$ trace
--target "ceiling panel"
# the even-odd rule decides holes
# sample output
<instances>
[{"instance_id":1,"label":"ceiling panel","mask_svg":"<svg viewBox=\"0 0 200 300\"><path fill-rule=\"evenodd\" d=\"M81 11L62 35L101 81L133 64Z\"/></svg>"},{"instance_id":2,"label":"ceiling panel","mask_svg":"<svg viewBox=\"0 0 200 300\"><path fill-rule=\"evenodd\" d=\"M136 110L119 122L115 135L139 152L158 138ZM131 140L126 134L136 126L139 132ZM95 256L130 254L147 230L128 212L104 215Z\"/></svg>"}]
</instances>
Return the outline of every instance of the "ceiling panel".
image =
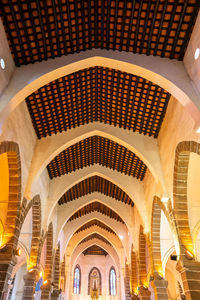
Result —
<instances>
[{"instance_id":1,"label":"ceiling panel","mask_svg":"<svg viewBox=\"0 0 200 300\"><path fill-rule=\"evenodd\" d=\"M55 177L70 173L82 168L96 164L98 164L136 178L142 181L145 175L147 168L141 159L132 152L119 144L112 141L106 138L98 136L92 136L81 141L71 146L60 153L49 163L47 167L49 175L51 179Z\"/></svg>"},{"instance_id":2,"label":"ceiling panel","mask_svg":"<svg viewBox=\"0 0 200 300\"><path fill-rule=\"evenodd\" d=\"M96 226L101 228L115 235L117 234L109 227L107 225L96 219L94 219L90 221L80 227L75 233L76 234L82 231L86 230L91 227Z\"/></svg>"},{"instance_id":3,"label":"ceiling panel","mask_svg":"<svg viewBox=\"0 0 200 300\"><path fill-rule=\"evenodd\" d=\"M42 87L25 99L29 110L34 128L38 138L44 137L74 128L84 124L97 121L144 134L150 136L157 137L165 114L170 96L169 93L157 85L143 78L124 72L118 70L100 67L91 67L60 78Z\"/></svg>"},{"instance_id":4,"label":"ceiling panel","mask_svg":"<svg viewBox=\"0 0 200 300\"><path fill-rule=\"evenodd\" d=\"M115 220L124 224L124 222L120 216L111 209L103 204L99 202L95 201L87 205L80 209L72 215L69 219L67 223L69 223L74 220L78 218L80 218L85 215L89 214L93 212L98 212L107 216Z\"/></svg>"},{"instance_id":5,"label":"ceiling panel","mask_svg":"<svg viewBox=\"0 0 200 300\"><path fill-rule=\"evenodd\" d=\"M12 53L17 66L69 54L83 51L94 48L118 50L142 54L173 58L182 60L195 22L200 4L199 0L115 0L76 0L33 0L29 1L25 0L1 0L1 14Z\"/></svg>"}]
</instances>

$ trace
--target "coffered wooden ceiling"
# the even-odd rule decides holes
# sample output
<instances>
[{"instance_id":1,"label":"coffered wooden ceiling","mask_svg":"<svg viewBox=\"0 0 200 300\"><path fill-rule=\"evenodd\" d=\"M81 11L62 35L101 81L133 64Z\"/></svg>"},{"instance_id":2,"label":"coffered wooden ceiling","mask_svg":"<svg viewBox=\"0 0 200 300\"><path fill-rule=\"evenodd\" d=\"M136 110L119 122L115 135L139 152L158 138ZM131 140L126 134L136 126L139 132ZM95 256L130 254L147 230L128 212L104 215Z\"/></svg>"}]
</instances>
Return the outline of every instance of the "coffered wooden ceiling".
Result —
<instances>
[{"instance_id":1,"label":"coffered wooden ceiling","mask_svg":"<svg viewBox=\"0 0 200 300\"><path fill-rule=\"evenodd\" d=\"M94 192L98 192L115 199L129 205L133 206L134 204L130 197L120 188L116 185L110 181L101 177L96 175L88 178L75 185L71 188L59 199L58 204L61 205L69 202Z\"/></svg>"},{"instance_id":2,"label":"coffered wooden ceiling","mask_svg":"<svg viewBox=\"0 0 200 300\"><path fill-rule=\"evenodd\" d=\"M105 250L100 247L96 245L92 245L94 246L89 247L81 253L85 254L83 255L102 255L107 256L108 254Z\"/></svg>"},{"instance_id":3,"label":"coffered wooden ceiling","mask_svg":"<svg viewBox=\"0 0 200 300\"><path fill-rule=\"evenodd\" d=\"M88 229L89 228L94 227L92 226L97 226L115 235L117 234L109 227L107 225L96 219L94 219L90 221L80 227L75 233L76 234L80 232Z\"/></svg>"},{"instance_id":4,"label":"coffered wooden ceiling","mask_svg":"<svg viewBox=\"0 0 200 300\"><path fill-rule=\"evenodd\" d=\"M152 136L157 137L164 117L170 96L169 93L157 85L143 78L124 72L118 70L100 67L90 67L92 68L84 69L53 81L42 87L25 99L30 113L36 134L40 138L77 127L81 125L96 121L116 126Z\"/></svg>"},{"instance_id":5,"label":"coffered wooden ceiling","mask_svg":"<svg viewBox=\"0 0 200 300\"><path fill-rule=\"evenodd\" d=\"M47 167L49 175L51 179L55 177L70 173L84 167L92 165L97 164L101 165L125 174L131 176L135 177L138 179L143 180L147 167L135 154L126 148L106 138L98 136L92 136L81 141L71 146L59 154L49 163Z\"/></svg>"},{"instance_id":6,"label":"coffered wooden ceiling","mask_svg":"<svg viewBox=\"0 0 200 300\"><path fill-rule=\"evenodd\" d=\"M84 243L93 239L97 239L109 245L111 245L111 243L105 238L97 233L94 233L90 235L83 239L79 244L80 244Z\"/></svg>"},{"instance_id":7,"label":"coffered wooden ceiling","mask_svg":"<svg viewBox=\"0 0 200 300\"><path fill-rule=\"evenodd\" d=\"M94 48L118 50L149 55L154 55L182 60L194 25L200 4L200 0L113 0L76 0L19 0L1 0L1 14L7 35L12 54L16 64L18 66L61 56Z\"/></svg>"},{"instance_id":8,"label":"coffered wooden ceiling","mask_svg":"<svg viewBox=\"0 0 200 300\"><path fill-rule=\"evenodd\" d=\"M103 204L99 202L95 201L87 205L80 209L72 215L69 219L67 223L68 223L72 221L85 215L89 214L93 212L98 212L107 216L115 220L124 224L124 222L120 216L111 209Z\"/></svg>"}]
</instances>

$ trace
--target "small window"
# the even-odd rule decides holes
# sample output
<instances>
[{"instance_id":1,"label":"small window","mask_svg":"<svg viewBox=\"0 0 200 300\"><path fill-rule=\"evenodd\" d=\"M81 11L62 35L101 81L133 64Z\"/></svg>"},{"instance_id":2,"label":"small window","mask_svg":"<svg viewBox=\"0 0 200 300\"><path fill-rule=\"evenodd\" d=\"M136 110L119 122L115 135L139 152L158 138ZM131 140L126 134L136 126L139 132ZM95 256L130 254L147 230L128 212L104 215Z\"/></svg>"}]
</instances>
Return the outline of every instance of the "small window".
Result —
<instances>
[{"instance_id":1,"label":"small window","mask_svg":"<svg viewBox=\"0 0 200 300\"><path fill-rule=\"evenodd\" d=\"M81 281L80 267L78 266L76 266L74 273L74 294L80 294L80 279Z\"/></svg>"},{"instance_id":2,"label":"small window","mask_svg":"<svg viewBox=\"0 0 200 300\"><path fill-rule=\"evenodd\" d=\"M115 296L116 294L116 273L114 267L112 267L110 271L109 279L110 293L111 296Z\"/></svg>"}]
</instances>

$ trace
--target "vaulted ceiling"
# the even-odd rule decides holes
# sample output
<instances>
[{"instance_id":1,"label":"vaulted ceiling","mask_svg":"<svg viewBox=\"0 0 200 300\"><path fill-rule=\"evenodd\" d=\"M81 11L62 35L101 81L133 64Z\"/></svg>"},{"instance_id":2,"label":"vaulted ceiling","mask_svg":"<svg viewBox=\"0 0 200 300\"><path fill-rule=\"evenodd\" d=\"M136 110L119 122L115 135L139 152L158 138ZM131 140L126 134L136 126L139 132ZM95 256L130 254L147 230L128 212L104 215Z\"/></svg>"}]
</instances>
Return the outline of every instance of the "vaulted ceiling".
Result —
<instances>
[{"instance_id":1,"label":"vaulted ceiling","mask_svg":"<svg viewBox=\"0 0 200 300\"><path fill-rule=\"evenodd\" d=\"M80 244L83 243L84 243L93 239L97 239L111 246L111 243L105 238L97 233L94 233L90 235L83 239L80 243Z\"/></svg>"},{"instance_id":2,"label":"vaulted ceiling","mask_svg":"<svg viewBox=\"0 0 200 300\"><path fill-rule=\"evenodd\" d=\"M135 177L138 179L143 180L147 167L134 153L130 151L126 148L106 138L98 136L92 136L77 143L71 146L59 154L49 163L47 167L50 178L59 176L70 173L78 169L88 166L92 165L97 164L101 165L125 174L131 176Z\"/></svg>"},{"instance_id":3,"label":"vaulted ceiling","mask_svg":"<svg viewBox=\"0 0 200 300\"><path fill-rule=\"evenodd\" d=\"M200 5L200 0L76 0L20 0L1 0L0 14L2 18L12 55L17 67L91 49L103 49L156 56L179 60L183 59L192 31ZM93 66L59 78L46 84L34 92L25 99L35 132L38 139L44 139L52 135L66 132L89 123L100 122L134 132L156 138L159 134L166 112L171 95L157 84L139 76L115 69L97 66ZM96 135L85 138L62 151L51 160L47 167L50 179L74 172L85 167L97 164L119 172L119 176L123 174L134 177L143 182L147 169L143 161L133 152L121 145L107 138ZM101 193L129 205L131 210L134 205L132 199L120 188L110 181L99 176L95 175L81 181L73 186L59 199L58 204L67 206L69 202L95 192ZM78 219L81 227L73 234L79 233L93 226L97 226L112 234L117 235L111 228L97 219L92 219L82 226L81 218L92 213L100 213L118 222L125 224L121 217L112 209L100 202L96 201L86 205L74 213L67 222L69 226L73 220ZM84 251L84 255L107 255L106 251L97 245L93 245ZM109 244L106 238L95 233L82 240L82 243L94 239L98 239Z\"/></svg>"},{"instance_id":4,"label":"vaulted ceiling","mask_svg":"<svg viewBox=\"0 0 200 300\"><path fill-rule=\"evenodd\" d=\"M199 0L181 0L177 1L163 0L121 0L117 1L111 0L84 1L64 0L53 0L49 1L39 0L26 1L6 0L1 0L1 13L13 57L17 66L73 53L83 51L94 48L108 49L173 58L182 60L197 16L197 7L199 7Z\"/></svg>"},{"instance_id":5,"label":"vaulted ceiling","mask_svg":"<svg viewBox=\"0 0 200 300\"><path fill-rule=\"evenodd\" d=\"M108 180L99 176L95 175L88 178L82 181L75 185L71 188L59 199L58 204L61 205L79 198L91 193L96 192L103 193L103 194L116 199L117 200L130 205L133 206L134 204L130 197L120 188L116 185Z\"/></svg>"},{"instance_id":6,"label":"vaulted ceiling","mask_svg":"<svg viewBox=\"0 0 200 300\"><path fill-rule=\"evenodd\" d=\"M80 227L74 234L76 234L82 231L86 230L91 227L96 226L97 226L105 230L106 230L111 233L115 235L117 234L108 226L100 221L96 219L94 219L90 221Z\"/></svg>"},{"instance_id":7,"label":"vaulted ceiling","mask_svg":"<svg viewBox=\"0 0 200 300\"><path fill-rule=\"evenodd\" d=\"M60 78L45 85L25 99L28 107L37 136L40 138L77 127L81 125L96 121L102 122L152 136L157 137L164 117L170 96L169 93L157 85L141 77L135 76L131 74L112 69L100 67L90 67Z\"/></svg>"},{"instance_id":8,"label":"vaulted ceiling","mask_svg":"<svg viewBox=\"0 0 200 300\"><path fill-rule=\"evenodd\" d=\"M89 214L93 212L98 212L115 220L124 224L124 222L120 216L115 212L111 209L105 205L97 201L95 201L83 207L73 214L69 219L67 223L69 223L74 220L78 218L80 218L85 215Z\"/></svg>"},{"instance_id":9,"label":"vaulted ceiling","mask_svg":"<svg viewBox=\"0 0 200 300\"><path fill-rule=\"evenodd\" d=\"M104 249L97 245L93 245L89 247L85 250L83 252L84 255L102 255L107 256L108 254Z\"/></svg>"}]
</instances>

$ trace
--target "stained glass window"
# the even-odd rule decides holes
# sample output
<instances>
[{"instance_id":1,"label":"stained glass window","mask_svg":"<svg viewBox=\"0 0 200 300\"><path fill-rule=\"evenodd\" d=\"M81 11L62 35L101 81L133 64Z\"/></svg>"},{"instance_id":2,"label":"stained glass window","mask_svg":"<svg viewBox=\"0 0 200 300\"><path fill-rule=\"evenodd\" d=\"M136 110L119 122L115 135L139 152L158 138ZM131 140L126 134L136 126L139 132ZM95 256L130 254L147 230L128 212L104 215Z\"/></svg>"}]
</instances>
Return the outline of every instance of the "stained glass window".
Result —
<instances>
[{"instance_id":1,"label":"stained glass window","mask_svg":"<svg viewBox=\"0 0 200 300\"><path fill-rule=\"evenodd\" d=\"M116 273L114 268L112 267L110 271L109 281L110 289L110 294L111 296L115 296L116 294Z\"/></svg>"},{"instance_id":2,"label":"stained glass window","mask_svg":"<svg viewBox=\"0 0 200 300\"><path fill-rule=\"evenodd\" d=\"M80 270L79 266L76 266L74 273L74 294L79 294L80 292Z\"/></svg>"}]
</instances>

